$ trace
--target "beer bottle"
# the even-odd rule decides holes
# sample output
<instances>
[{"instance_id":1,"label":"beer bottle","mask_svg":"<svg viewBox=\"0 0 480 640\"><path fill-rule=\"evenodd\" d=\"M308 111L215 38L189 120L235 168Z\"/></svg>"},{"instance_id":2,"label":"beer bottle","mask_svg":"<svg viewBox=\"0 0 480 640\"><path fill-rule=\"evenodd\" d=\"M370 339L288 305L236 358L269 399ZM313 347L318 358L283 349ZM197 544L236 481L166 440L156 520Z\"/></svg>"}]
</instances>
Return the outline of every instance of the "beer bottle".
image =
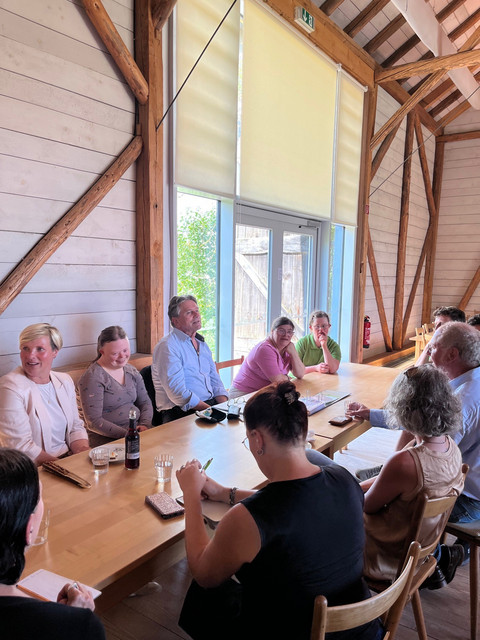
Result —
<instances>
[{"instance_id":1,"label":"beer bottle","mask_svg":"<svg viewBox=\"0 0 480 640\"><path fill-rule=\"evenodd\" d=\"M125 437L125 468L130 470L139 468L140 464L140 441L139 434L137 430L136 418L137 416L136 411L133 407L129 413L129 425L127 433Z\"/></svg>"}]
</instances>

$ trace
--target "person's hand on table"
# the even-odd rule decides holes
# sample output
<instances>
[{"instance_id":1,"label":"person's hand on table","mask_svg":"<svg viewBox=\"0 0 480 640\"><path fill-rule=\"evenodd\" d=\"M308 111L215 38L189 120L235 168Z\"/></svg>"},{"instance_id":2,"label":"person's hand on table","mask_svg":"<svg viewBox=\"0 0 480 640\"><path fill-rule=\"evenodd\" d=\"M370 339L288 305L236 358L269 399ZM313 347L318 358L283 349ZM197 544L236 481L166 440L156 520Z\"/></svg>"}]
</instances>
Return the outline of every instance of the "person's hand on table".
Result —
<instances>
[{"instance_id":1,"label":"person's hand on table","mask_svg":"<svg viewBox=\"0 0 480 640\"><path fill-rule=\"evenodd\" d=\"M364 405L358 402L351 402L348 411L348 415L356 419L366 420L370 420L370 409Z\"/></svg>"},{"instance_id":2,"label":"person's hand on table","mask_svg":"<svg viewBox=\"0 0 480 640\"><path fill-rule=\"evenodd\" d=\"M62 588L57 597L57 602L63 604L80 608L86 608L93 611L95 608L93 597L91 593L86 586L80 583L75 582L73 583L68 583Z\"/></svg>"},{"instance_id":3,"label":"person's hand on table","mask_svg":"<svg viewBox=\"0 0 480 640\"><path fill-rule=\"evenodd\" d=\"M200 499L207 477L202 468L201 463L196 459L187 462L176 471L176 476L185 498L193 496L198 496Z\"/></svg>"},{"instance_id":4,"label":"person's hand on table","mask_svg":"<svg viewBox=\"0 0 480 640\"><path fill-rule=\"evenodd\" d=\"M326 363L319 363L317 366L317 371L320 373L330 373L330 369L328 364Z\"/></svg>"},{"instance_id":5,"label":"person's hand on table","mask_svg":"<svg viewBox=\"0 0 480 640\"><path fill-rule=\"evenodd\" d=\"M138 432L142 432L148 430L148 427L145 425L139 425L138 424L137 429Z\"/></svg>"},{"instance_id":6,"label":"person's hand on table","mask_svg":"<svg viewBox=\"0 0 480 640\"><path fill-rule=\"evenodd\" d=\"M228 489L211 478L207 476L206 481L202 490L202 496L206 499L213 501L224 502L228 503L229 499L229 489Z\"/></svg>"}]
</instances>

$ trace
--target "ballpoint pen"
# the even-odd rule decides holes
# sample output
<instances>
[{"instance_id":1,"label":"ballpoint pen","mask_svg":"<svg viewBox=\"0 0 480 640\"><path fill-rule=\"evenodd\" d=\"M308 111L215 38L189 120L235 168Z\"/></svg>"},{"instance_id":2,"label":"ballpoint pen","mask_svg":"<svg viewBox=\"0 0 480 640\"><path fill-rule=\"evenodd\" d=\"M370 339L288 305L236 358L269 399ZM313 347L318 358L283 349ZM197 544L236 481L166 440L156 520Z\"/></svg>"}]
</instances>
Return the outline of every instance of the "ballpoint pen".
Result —
<instances>
[{"instance_id":1,"label":"ballpoint pen","mask_svg":"<svg viewBox=\"0 0 480 640\"><path fill-rule=\"evenodd\" d=\"M213 457L206 462L202 468L203 471L206 471L213 460Z\"/></svg>"}]
</instances>

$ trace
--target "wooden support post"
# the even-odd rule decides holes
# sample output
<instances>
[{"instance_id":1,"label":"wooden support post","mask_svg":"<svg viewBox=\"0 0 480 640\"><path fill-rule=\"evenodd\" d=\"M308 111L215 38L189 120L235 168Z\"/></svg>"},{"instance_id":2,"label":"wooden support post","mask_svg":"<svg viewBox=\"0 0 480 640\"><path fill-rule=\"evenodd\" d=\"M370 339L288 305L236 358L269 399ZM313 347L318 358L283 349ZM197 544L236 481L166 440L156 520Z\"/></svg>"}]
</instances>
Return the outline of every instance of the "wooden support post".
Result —
<instances>
[{"instance_id":1,"label":"wooden support post","mask_svg":"<svg viewBox=\"0 0 480 640\"><path fill-rule=\"evenodd\" d=\"M155 30L158 32L161 30L171 14L176 3L176 0L152 0L152 18Z\"/></svg>"},{"instance_id":2,"label":"wooden support post","mask_svg":"<svg viewBox=\"0 0 480 640\"><path fill-rule=\"evenodd\" d=\"M381 84L393 80L398 80L412 76L423 75L442 71L444 73L450 70L478 64L480 64L480 50L473 50L467 51L463 50L454 54L419 61L396 66L386 69L381 68L375 72L375 81Z\"/></svg>"},{"instance_id":3,"label":"wooden support post","mask_svg":"<svg viewBox=\"0 0 480 640\"><path fill-rule=\"evenodd\" d=\"M400 215L397 254L397 261L394 306L393 331L393 349L398 350L402 348L404 331L403 328L403 308L405 284L405 274L406 254L408 227L411 175L412 157L415 117L415 113L410 113L407 117L407 123L405 139L403 173Z\"/></svg>"},{"instance_id":4,"label":"wooden support post","mask_svg":"<svg viewBox=\"0 0 480 640\"><path fill-rule=\"evenodd\" d=\"M458 305L458 308L464 310L469 302L472 296L475 292L477 288L480 283L480 265L468 286L466 291L464 295Z\"/></svg>"},{"instance_id":5,"label":"wooden support post","mask_svg":"<svg viewBox=\"0 0 480 640\"><path fill-rule=\"evenodd\" d=\"M371 153L369 142L374 130L376 110L377 88L366 91L364 102L362 152L360 167L360 181L358 215L358 226L355 262L355 281L353 306L354 310L352 328L352 340L351 357L352 361L361 363L363 359L363 322L365 311L365 295L367 266L368 224L368 214L370 185Z\"/></svg>"},{"instance_id":6,"label":"wooden support post","mask_svg":"<svg viewBox=\"0 0 480 640\"><path fill-rule=\"evenodd\" d=\"M82 0L86 12L100 37L109 51L135 96L138 101L143 104L148 100L148 85L131 54L123 41L100 0Z\"/></svg>"},{"instance_id":7,"label":"wooden support post","mask_svg":"<svg viewBox=\"0 0 480 640\"><path fill-rule=\"evenodd\" d=\"M438 228L439 208L442 184L444 157L444 151L445 143L436 140L435 154L433 176L433 197L435 205L435 217L431 220L432 230L426 251L423 300L422 309L422 324L427 323L431 321L433 285L436 247Z\"/></svg>"},{"instance_id":8,"label":"wooden support post","mask_svg":"<svg viewBox=\"0 0 480 640\"><path fill-rule=\"evenodd\" d=\"M120 179L125 172L137 159L142 149L142 139L137 135L108 169L73 207L48 231L4 280L0 286L0 315L6 309L11 302L22 290L48 259L72 233L113 187Z\"/></svg>"},{"instance_id":9,"label":"wooden support post","mask_svg":"<svg viewBox=\"0 0 480 640\"><path fill-rule=\"evenodd\" d=\"M381 289L371 237L369 229L368 231L368 245L367 249L369 265L374 289L382 332L384 340L386 351L392 351L392 343L386 317Z\"/></svg>"},{"instance_id":10,"label":"wooden support post","mask_svg":"<svg viewBox=\"0 0 480 640\"><path fill-rule=\"evenodd\" d=\"M423 134L420 121L416 113L415 122L415 127L420 161L427 203L429 211L429 223L420 255L405 312L403 322L403 340L405 340L406 332L423 266L425 260L427 248L430 244L433 231L433 226L437 216L437 209L435 203L424 144Z\"/></svg>"},{"instance_id":11,"label":"wooden support post","mask_svg":"<svg viewBox=\"0 0 480 640\"><path fill-rule=\"evenodd\" d=\"M156 126L163 114L162 34L155 29L151 9L151 0L135 1L136 60L147 80L149 88L149 98L147 104L139 106L139 122L144 145L144 152L137 163L136 200L137 221L136 254L137 281L136 322L137 350L146 353L151 353L155 345L164 333L163 319L164 315L163 292L163 251L164 247L163 226L163 126L156 130Z\"/></svg>"}]
</instances>

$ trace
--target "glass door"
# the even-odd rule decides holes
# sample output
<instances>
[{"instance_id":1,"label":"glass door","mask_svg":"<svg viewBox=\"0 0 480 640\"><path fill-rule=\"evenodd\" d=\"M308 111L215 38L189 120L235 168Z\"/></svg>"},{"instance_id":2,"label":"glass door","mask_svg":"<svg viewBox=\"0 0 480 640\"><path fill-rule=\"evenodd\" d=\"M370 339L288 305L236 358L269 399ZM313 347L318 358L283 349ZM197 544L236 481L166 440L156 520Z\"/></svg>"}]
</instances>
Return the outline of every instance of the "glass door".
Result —
<instances>
[{"instance_id":1,"label":"glass door","mask_svg":"<svg viewBox=\"0 0 480 640\"><path fill-rule=\"evenodd\" d=\"M316 253L320 228L318 223L310 223L304 219L243 205L239 205L235 220L234 356L247 355L251 348L267 336L272 320L281 315L289 317L294 323L297 338L303 336L308 329L308 318L315 296L315 273Z\"/></svg>"}]
</instances>

